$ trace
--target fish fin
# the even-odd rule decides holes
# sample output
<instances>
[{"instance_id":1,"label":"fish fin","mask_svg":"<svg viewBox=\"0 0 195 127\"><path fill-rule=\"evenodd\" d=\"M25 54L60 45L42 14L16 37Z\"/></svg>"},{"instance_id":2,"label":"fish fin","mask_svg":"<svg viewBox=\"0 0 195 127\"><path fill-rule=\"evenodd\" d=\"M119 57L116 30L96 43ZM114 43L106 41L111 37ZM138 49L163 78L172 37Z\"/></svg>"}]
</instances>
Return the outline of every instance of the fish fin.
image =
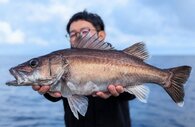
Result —
<instances>
[{"instance_id":1,"label":"fish fin","mask_svg":"<svg viewBox=\"0 0 195 127\"><path fill-rule=\"evenodd\" d=\"M56 83L51 85L50 87L50 91L60 91L61 89L61 83L59 82Z\"/></svg>"},{"instance_id":2,"label":"fish fin","mask_svg":"<svg viewBox=\"0 0 195 127\"><path fill-rule=\"evenodd\" d=\"M91 81L88 81L85 85L82 85L82 88L79 88L82 89L82 91L84 91L86 95L87 94L87 95L93 93L93 92L101 91L99 90L100 87L98 87L98 85ZM80 86L81 86L81 85Z\"/></svg>"},{"instance_id":3,"label":"fish fin","mask_svg":"<svg viewBox=\"0 0 195 127\"><path fill-rule=\"evenodd\" d=\"M72 91L71 90L67 85L67 83L62 80L61 79L61 83L59 84L61 84L61 88L60 91L63 97L68 97L66 96L72 95Z\"/></svg>"},{"instance_id":4,"label":"fish fin","mask_svg":"<svg viewBox=\"0 0 195 127\"><path fill-rule=\"evenodd\" d=\"M70 91L72 95L73 94L84 95L89 95L94 92L100 91L99 87L100 88L97 84L96 84L91 81L89 81L84 84L78 84L80 85L76 84L75 84L71 82L67 82L65 89L65 94L67 94L66 90L67 91Z\"/></svg>"},{"instance_id":5,"label":"fish fin","mask_svg":"<svg viewBox=\"0 0 195 127\"><path fill-rule=\"evenodd\" d=\"M67 84L66 84L70 90L74 93L76 90L77 92L78 85L76 85L71 82L67 82Z\"/></svg>"},{"instance_id":6,"label":"fish fin","mask_svg":"<svg viewBox=\"0 0 195 127\"><path fill-rule=\"evenodd\" d=\"M68 103L72 112L77 119L79 119L78 112L83 116L85 116L86 112L87 112L88 104L88 98L84 96L74 95L67 97L68 101Z\"/></svg>"},{"instance_id":7,"label":"fish fin","mask_svg":"<svg viewBox=\"0 0 195 127\"><path fill-rule=\"evenodd\" d=\"M171 74L170 75L168 79L164 85L164 88L166 91L170 96L173 100L174 102L178 104L178 106L182 107L184 104L184 87L183 85L185 84L189 77L190 76L191 68L190 66L181 66L179 67L167 69L164 70L167 71Z\"/></svg>"},{"instance_id":8,"label":"fish fin","mask_svg":"<svg viewBox=\"0 0 195 127\"><path fill-rule=\"evenodd\" d=\"M143 85L139 85L135 86L129 86L125 88L125 91L130 93L131 94L135 95L137 99L138 98L141 102L146 103L147 103L147 99L150 91L149 88Z\"/></svg>"},{"instance_id":9,"label":"fish fin","mask_svg":"<svg viewBox=\"0 0 195 127\"><path fill-rule=\"evenodd\" d=\"M74 116L78 119L79 119L79 116L77 110L73 104L71 97L66 98L68 99L68 103L71 110Z\"/></svg>"},{"instance_id":10,"label":"fish fin","mask_svg":"<svg viewBox=\"0 0 195 127\"><path fill-rule=\"evenodd\" d=\"M145 47L145 44L143 42L139 42L137 43L136 43L133 45L123 50L124 53L137 57L143 60L144 60L148 59L149 55Z\"/></svg>"},{"instance_id":11,"label":"fish fin","mask_svg":"<svg viewBox=\"0 0 195 127\"><path fill-rule=\"evenodd\" d=\"M106 42L105 43L102 39L101 41L98 36L97 35L97 34L92 35L92 36L89 34L85 35L87 36L82 37L82 36L77 38L74 44L71 44L71 48L79 48L92 49L107 50L113 50L114 48L110 43Z\"/></svg>"}]
</instances>

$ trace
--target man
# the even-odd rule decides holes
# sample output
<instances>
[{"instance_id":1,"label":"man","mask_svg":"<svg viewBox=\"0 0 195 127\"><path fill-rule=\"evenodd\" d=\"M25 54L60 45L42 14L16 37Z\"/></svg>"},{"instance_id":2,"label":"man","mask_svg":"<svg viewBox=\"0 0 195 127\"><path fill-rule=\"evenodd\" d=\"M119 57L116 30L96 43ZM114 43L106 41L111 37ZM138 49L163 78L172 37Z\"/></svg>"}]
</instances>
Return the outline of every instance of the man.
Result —
<instances>
[{"instance_id":1,"label":"man","mask_svg":"<svg viewBox=\"0 0 195 127\"><path fill-rule=\"evenodd\" d=\"M61 97L61 93L56 91L57 92L51 93L49 92L50 86L33 86L33 89L43 94L49 100L55 102L61 100L63 100L65 115L64 120L65 118L66 127L129 127L131 126L128 101L135 98L135 96L128 93L124 92L123 87L115 84L116 85L109 85L108 89L109 93L98 92L91 96L87 96L89 101L89 104L87 112L85 116L85 117L79 115L79 120L75 118L71 111L66 98ZM99 39L104 40L106 36L106 34L104 30L104 24L102 20L97 14L89 13L87 11L83 11L83 12L76 13L76 14L72 16L67 25L66 29L69 35L70 39L70 43L72 44L76 43L76 38L80 36L84 36L87 34L93 35L96 34L98 35Z\"/></svg>"}]
</instances>

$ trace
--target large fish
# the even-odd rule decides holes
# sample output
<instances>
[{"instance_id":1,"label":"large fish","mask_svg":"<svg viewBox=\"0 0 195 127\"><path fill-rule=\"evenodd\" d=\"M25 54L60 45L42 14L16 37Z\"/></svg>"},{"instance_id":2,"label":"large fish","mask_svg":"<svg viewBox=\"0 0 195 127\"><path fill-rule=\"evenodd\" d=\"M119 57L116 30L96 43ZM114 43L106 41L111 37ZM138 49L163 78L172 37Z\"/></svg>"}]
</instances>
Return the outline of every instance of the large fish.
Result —
<instances>
[{"instance_id":1,"label":"large fish","mask_svg":"<svg viewBox=\"0 0 195 127\"><path fill-rule=\"evenodd\" d=\"M143 61L148 58L148 54L145 48L144 43L137 43L128 48L121 51L115 49L108 43L101 41L95 36L89 37L87 36L79 39L70 49L66 49L53 52L49 54L32 59L28 61L10 69L10 73L15 77L15 81L10 81L5 84L10 85L18 86L41 85L51 85L50 91L60 91L63 97L67 98L68 102L73 113L76 118L79 118L78 112L84 116L87 110L88 104L88 98L84 95L90 95L97 91L101 91L106 92L109 84L120 84L124 87L125 91L135 95L140 101L145 102L147 101L147 97L149 93L149 89L142 84L147 83L152 83L157 84L163 87L173 100L176 103L180 106L183 106L184 98L184 85L189 77L191 70L191 66L184 66L176 67L168 69L161 69L148 64Z\"/></svg>"}]
</instances>

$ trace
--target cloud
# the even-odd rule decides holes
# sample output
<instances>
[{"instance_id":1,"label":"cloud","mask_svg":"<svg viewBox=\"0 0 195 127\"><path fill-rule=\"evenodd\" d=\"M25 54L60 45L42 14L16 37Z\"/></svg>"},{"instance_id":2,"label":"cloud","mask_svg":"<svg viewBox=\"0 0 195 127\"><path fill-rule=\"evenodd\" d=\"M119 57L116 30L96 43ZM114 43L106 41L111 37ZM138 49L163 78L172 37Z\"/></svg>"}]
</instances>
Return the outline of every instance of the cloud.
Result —
<instances>
[{"instance_id":1,"label":"cloud","mask_svg":"<svg viewBox=\"0 0 195 127\"><path fill-rule=\"evenodd\" d=\"M19 29L16 29L12 28L12 27L8 22L0 21L0 44L18 45L25 44L34 44L40 46L47 46L48 44L49 43L40 37L32 36L33 35L29 36L27 35Z\"/></svg>"},{"instance_id":2,"label":"cloud","mask_svg":"<svg viewBox=\"0 0 195 127\"><path fill-rule=\"evenodd\" d=\"M81 3L79 6L75 6L76 3L77 5L76 1L61 1L51 0L46 3L36 3L32 2L30 3L26 3L25 7L25 11L26 10L31 13L31 14L26 17L27 19L28 20L34 22L47 22L58 19L59 22L59 20L63 22L69 19L72 14L73 14L75 10L81 10L81 8L85 7L86 3L85 4L83 7Z\"/></svg>"},{"instance_id":3,"label":"cloud","mask_svg":"<svg viewBox=\"0 0 195 127\"><path fill-rule=\"evenodd\" d=\"M47 22L51 20L55 20L53 19L58 18L61 20L62 20L66 19L65 15L69 13L69 9L71 9L66 7L62 4L60 4L56 2L57 3L49 4L34 3L30 3L25 6L28 8L26 8L30 13L31 11L31 15L29 15L27 16L27 20L37 22Z\"/></svg>"},{"instance_id":4,"label":"cloud","mask_svg":"<svg viewBox=\"0 0 195 127\"><path fill-rule=\"evenodd\" d=\"M0 32L0 43L16 44L19 44L24 43L25 38L25 34L19 29L13 29L9 23L2 21L0 21L0 29L1 27Z\"/></svg>"},{"instance_id":5,"label":"cloud","mask_svg":"<svg viewBox=\"0 0 195 127\"><path fill-rule=\"evenodd\" d=\"M177 3L166 1L168 2L157 2L153 0L149 0L151 3L148 4L147 2L131 0L127 4L123 6L119 6L115 9L113 11L110 17L106 19L109 24L108 29L108 34L112 40L115 44L119 43L119 47L124 46L128 46L129 42L133 42L142 41L146 42L148 46L154 49L158 47L164 47L163 53L165 53L168 48L171 53L171 48L173 53L180 52L180 55L188 50L193 50L191 47L195 46L195 38L194 36L195 32L194 30L195 22L191 22L194 18L191 20L190 15L195 12L190 8L185 7L190 3L186 4ZM191 26L191 29L187 29L186 25ZM163 52L160 50L152 50L156 52ZM179 7L182 7L182 9L178 10ZM186 44L187 41L187 46Z\"/></svg>"},{"instance_id":6,"label":"cloud","mask_svg":"<svg viewBox=\"0 0 195 127\"><path fill-rule=\"evenodd\" d=\"M57 0L47 0L49 1L41 2L33 2L35 1L23 2L17 3L17 7L20 6L27 13L29 13L29 15L25 15L24 17L28 20L34 22L48 22L52 20L55 20L56 18L64 22L65 21L69 19L72 15L73 14L79 11L81 11L85 9L96 12L101 12L106 15L110 15L114 8L115 8L119 6L123 6L129 1L127 0L122 0L124 1L116 0L111 3L108 8L107 4L109 4L105 1L96 0L92 1L85 0L77 1L73 0L67 1L61 0L55 1ZM101 11L104 10L103 12Z\"/></svg>"},{"instance_id":7,"label":"cloud","mask_svg":"<svg viewBox=\"0 0 195 127\"><path fill-rule=\"evenodd\" d=\"M187 30L194 30L195 28L195 16L194 14L195 10L194 5L195 7L195 1L193 0L182 0L178 1L174 0L170 1L170 0L157 1L153 0L141 0L140 3L141 4L146 7L153 9L154 11L158 13L162 16L166 18L168 22L173 21L173 15L175 20L177 17L179 27L182 27ZM172 25L174 25L173 23Z\"/></svg>"},{"instance_id":8,"label":"cloud","mask_svg":"<svg viewBox=\"0 0 195 127\"><path fill-rule=\"evenodd\" d=\"M195 3L193 0L179 1L171 1L167 0L163 1L147 0L139 0L141 1L133 0L115 0L109 3L109 7L107 1L95 0L91 1L83 0L78 1L74 0L64 1L64 0L32 1L18 1L0 0L0 17L2 21L0 21L0 34L0 40L1 46L4 44L18 44L19 47L27 44L30 45L35 45L38 47L43 47L47 46L47 50L51 46L55 45L56 49L64 45L64 32L65 26L71 16L77 12L82 11L86 9L90 12L98 13L101 16L105 23L107 35L107 40L112 43L117 48L123 49L138 41L142 41L146 42L148 47L155 53L163 51L160 50L154 50L163 47L164 51L163 53L172 49L179 52L186 52L186 48L193 53L195 50L191 47L195 46L194 39L195 41L195 22L194 7ZM9 4L1 4L4 1ZM33 50L34 46L28 46Z\"/></svg>"},{"instance_id":9,"label":"cloud","mask_svg":"<svg viewBox=\"0 0 195 127\"><path fill-rule=\"evenodd\" d=\"M48 46L48 42L41 38L37 37L31 37L33 38L29 38L28 41L29 42L32 44L35 44L43 47L44 46Z\"/></svg>"},{"instance_id":10,"label":"cloud","mask_svg":"<svg viewBox=\"0 0 195 127\"><path fill-rule=\"evenodd\" d=\"M0 0L0 4L4 4L9 2L9 0Z\"/></svg>"}]
</instances>

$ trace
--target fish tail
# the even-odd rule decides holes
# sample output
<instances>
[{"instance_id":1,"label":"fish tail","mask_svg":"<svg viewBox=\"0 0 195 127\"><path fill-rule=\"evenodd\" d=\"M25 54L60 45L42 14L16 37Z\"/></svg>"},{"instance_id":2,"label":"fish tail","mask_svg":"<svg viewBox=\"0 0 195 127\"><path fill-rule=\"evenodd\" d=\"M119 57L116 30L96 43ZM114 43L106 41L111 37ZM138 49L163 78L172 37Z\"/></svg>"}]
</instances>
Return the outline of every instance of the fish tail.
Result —
<instances>
[{"instance_id":1,"label":"fish tail","mask_svg":"<svg viewBox=\"0 0 195 127\"><path fill-rule=\"evenodd\" d=\"M178 106L182 107L184 104L184 95L185 95L184 91L184 87L183 85L185 84L189 77L190 76L191 68L190 66L179 66L181 67L177 67L168 69L165 70L167 71L171 74L170 75L167 82L164 84L164 88L166 91L170 96L173 100L174 102L178 104Z\"/></svg>"}]
</instances>

